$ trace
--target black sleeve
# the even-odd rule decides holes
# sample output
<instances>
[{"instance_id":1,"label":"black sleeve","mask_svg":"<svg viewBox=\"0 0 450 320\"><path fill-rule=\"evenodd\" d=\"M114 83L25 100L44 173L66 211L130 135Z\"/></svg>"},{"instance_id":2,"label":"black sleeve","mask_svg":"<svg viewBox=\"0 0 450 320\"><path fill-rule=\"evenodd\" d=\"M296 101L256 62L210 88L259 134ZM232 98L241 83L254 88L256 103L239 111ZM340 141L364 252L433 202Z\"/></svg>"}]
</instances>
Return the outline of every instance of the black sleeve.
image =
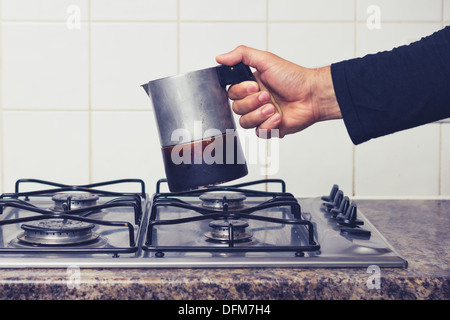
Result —
<instances>
[{"instance_id":1,"label":"black sleeve","mask_svg":"<svg viewBox=\"0 0 450 320\"><path fill-rule=\"evenodd\" d=\"M338 103L348 132L354 144L359 144L370 139L438 120L450 117L450 26L409 45L355 59L348 60L331 65L332 79Z\"/></svg>"}]
</instances>

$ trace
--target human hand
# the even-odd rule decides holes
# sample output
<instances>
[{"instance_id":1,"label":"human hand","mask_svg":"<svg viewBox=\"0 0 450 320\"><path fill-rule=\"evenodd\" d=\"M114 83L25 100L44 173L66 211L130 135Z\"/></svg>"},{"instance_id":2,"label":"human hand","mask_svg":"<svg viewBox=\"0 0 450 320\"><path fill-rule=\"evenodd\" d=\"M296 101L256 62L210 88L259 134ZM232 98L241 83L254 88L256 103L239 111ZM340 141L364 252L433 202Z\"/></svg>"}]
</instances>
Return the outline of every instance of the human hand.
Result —
<instances>
[{"instance_id":1,"label":"human hand","mask_svg":"<svg viewBox=\"0 0 450 320\"><path fill-rule=\"evenodd\" d=\"M218 63L226 65L232 65L242 62L256 69L254 75L257 82L248 81L232 86L228 92L229 98L233 100L232 108L235 113L242 116L239 121L241 126L247 129L256 127L257 136L267 137L262 132L270 133L270 129L278 129L278 135L281 139L287 134L298 132L319 121L341 118L340 110L335 97L331 76L330 67L315 69L305 68L283 59L271 53L243 46L239 46L231 52L215 57ZM282 114L278 113L276 108L271 100L271 95L281 108Z\"/></svg>"}]
</instances>

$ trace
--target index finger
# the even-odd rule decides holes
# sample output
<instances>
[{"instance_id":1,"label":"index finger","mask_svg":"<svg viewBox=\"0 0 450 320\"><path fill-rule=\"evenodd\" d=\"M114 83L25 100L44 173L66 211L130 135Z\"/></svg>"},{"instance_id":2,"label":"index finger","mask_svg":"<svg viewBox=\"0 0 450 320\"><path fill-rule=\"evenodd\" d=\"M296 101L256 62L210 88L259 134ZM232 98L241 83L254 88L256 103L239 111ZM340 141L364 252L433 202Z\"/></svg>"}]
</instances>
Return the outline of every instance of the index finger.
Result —
<instances>
[{"instance_id":1,"label":"index finger","mask_svg":"<svg viewBox=\"0 0 450 320\"><path fill-rule=\"evenodd\" d=\"M265 71L269 66L268 57L274 55L270 53L249 47L241 45L236 48L230 52L220 55L216 57L216 61L221 64L230 65L234 65L240 62L242 62L247 65L256 69L261 72Z\"/></svg>"}]
</instances>

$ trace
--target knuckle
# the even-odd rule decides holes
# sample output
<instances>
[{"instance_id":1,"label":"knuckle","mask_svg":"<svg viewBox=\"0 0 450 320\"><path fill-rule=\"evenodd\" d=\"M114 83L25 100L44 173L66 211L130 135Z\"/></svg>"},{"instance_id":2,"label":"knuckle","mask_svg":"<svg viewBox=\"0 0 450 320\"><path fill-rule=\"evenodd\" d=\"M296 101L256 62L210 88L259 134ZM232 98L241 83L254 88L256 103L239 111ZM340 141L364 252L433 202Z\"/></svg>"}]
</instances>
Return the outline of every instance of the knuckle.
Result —
<instances>
[{"instance_id":1,"label":"knuckle","mask_svg":"<svg viewBox=\"0 0 450 320\"><path fill-rule=\"evenodd\" d=\"M239 103L236 101L235 100L232 104L232 108L233 112L239 115L243 114L241 113Z\"/></svg>"},{"instance_id":2,"label":"knuckle","mask_svg":"<svg viewBox=\"0 0 450 320\"><path fill-rule=\"evenodd\" d=\"M243 51L241 50L246 50L247 48L247 46L240 44L242 45L240 45L235 49L240 50Z\"/></svg>"},{"instance_id":3,"label":"knuckle","mask_svg":"<svg viewBox=\"0 0 450 320\"><path fill-rule=\"evenodd\" d=\"M228 91L228 95L230 99L234 100L239 99L243 99L241 98L245 97L245 88L242 83L240 83L231 86Z\"/></svg>"},{"instance_id":4,"label":"knuckle","mask_svg":"<svg viewBox=\"0 0 450 320\"><path fill-rule=\"evenodd\" d=\"M239 122L240 126L245 129L247 129L251 128L251 127L248 122L246 117L242 116L241 118L240 116Z\"/></svg>"},{"instance_id":5,"label":"knuckle","mask_svg":"<svg viewBox=\"0 0 450 320\"><path fill-rule=\"evenodd\" d=\"M245 117L240 117L239 119L239 123L242 128L247 128L246 126L246 122L244 118Z\"/></svg>"}]
</instances>

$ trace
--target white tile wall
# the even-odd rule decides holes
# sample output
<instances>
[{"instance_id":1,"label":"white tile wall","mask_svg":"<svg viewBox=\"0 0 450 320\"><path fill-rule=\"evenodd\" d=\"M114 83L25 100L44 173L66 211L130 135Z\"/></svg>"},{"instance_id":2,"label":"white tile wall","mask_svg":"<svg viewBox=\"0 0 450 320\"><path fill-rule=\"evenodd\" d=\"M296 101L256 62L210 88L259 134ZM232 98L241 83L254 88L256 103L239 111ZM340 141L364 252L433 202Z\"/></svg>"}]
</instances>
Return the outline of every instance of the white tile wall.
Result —
<instances>
[{"instance_id":1,"label":"white tile wall","mask_svg":"<svg viewBox=\"0 0 450 320\"><path fill-rule=\"evenodd\" d=\"M94 21L141 21L154 20L158 21L167 20L177 21L177 0L108 0L90 0L91 19Z\"/></svg>"},{"instance_id":2,"label":"white tile wall","mask_svg":"<svg viewBox=\"0 0 450 320\"><path fill-rule=\"evenodd\" d=\"M268 50L286 59L306 67L318 67L354 57L354 27L353 23L318 23L269 23L269 41ZM340 48L340 50L335 49Z\"/></svg>"},{"instance_id":3,"label":"white tile wall","mask_svg":"<svg viewBox=\"0 0 450 320\"><path fill-rule=\"evenodd\" d=\"M80 20L84 21L88 19L88 12L89 0L40 0L36 1L24 0L2 0L1 7L1 18L4 20L20 21L25 20L46 21L50 20L55 21L66 21L70 15L76 14Z\"/></svg>"},{"instance_id":4,"label":"white tile wall","mask_svg":"<svg viewBox=\"0 0 450 320\"><path fill-rule=\"evenodd\" d=\"M150 80L171 74L175 74L177 70L177 28L176 23L156 23L152 22L126 23L113 22L109 23L96 23L91 23L91 105L92 109L119 109L123 110L136 109L144 110L149 108L149 100L145 92L140 86Z\"/></svg>"},{"instance_id":5,"label":"white tile wall","mask_svg":"<svg viewBox=\"0 0 450 320\"><path fill-rule=\"evenodd\" d=\"M9 192L13 191L15 181L20 178L32 178L48 180L70 182L76 184L84 184L89 178L89 115L87 111L76 112L72 111L3 111L3 158L3 176L4 190Z\"/></svg>"},{"instance_id":6,"label":"white tile wall","mask_svg":"<svg viewBox=\"0 0 450 320\"><path fill-rule=\"evenodd\" d=\"M444 0L443 3L443 20L448 24L449 21L450 23L450 0Z\"/></svg>"},{"instance_id":7,"label":"white tile wall","mask_svg":"<svg viewBox=\"0 0 450 320\"><path fill-rule=\"evenodd\" d=\"M207 21L265 21L267 12L266 9L266 0L229 0L225 1L219 0L180 0L180 20Z\"/></svg>"},{"instance_id":8,"label":"white tile wall","mask_svg":"<svg viewBox=\"0 0 450 320\"><path fill-rule=\"evenodd\" d=\"M247 23L211 22L200 23L196 22L181 22L180 27L179 54L180 72L185 72L210 67L216 65L215 58L219 54L230 51L239 45L243 44L260 49L266 49L266 28L265 23L251 22Z\"/></svg>"},{"instance_id":9,"label":"white tile wall","mask_svg":"<svg viewBox=\"0 0 450 320\"><path fill-rule=\"evenodd\" d=\"M440 124L429 124L369 141L356 147L355 154L355 191L358 196L400 197L417 196L431 196L439 194L439 187L440 161L439 157L440 139Z\"/></svg>"},{"instance_id":10,"label":"white tile wall","mask_svg":"<svg viewBox=\"0 0 450 320\"><path fill-rule=\"evenodd\" d=\"M442 28L441 23L434 22L430 23L411 23L407 22L403 23L387 23L381 22L381 29L368 29L365 23L358 23L357 26L356 49L356 56L363 56L367 54L387 50L419 40L423 37L429 35Z\"/></svg>"},{"instance_id":11,"label":"white tile wall","mask_svg":"<svg viewBox=\"0 0 450 320\"><path fill-rule=\"evenodd\" d=\"M214 0L0 0L0 192L10 192L17 178L40 178L75 184L130 177L144 179L150 193L154 188L154 183L164 175L156 126L150 102L140 85L152 79L215 65L215 56L242 44L273 52L302 66L315 67L391 48L414 41L450 24L450 0ZM283 178L290 191L301 196L310 196L327 193L333 183L338 183L345 192L356 197L450 197L450 123L434 123L371 141L357 147L353 146L341 120L315 124L303 132L278 140L267 141L256 138L252 130L239 129L249 164L250 174L237 182L266 178Z\"/></svg>"},{"instance_id":12,"label":"white tile wall","mask_svg":"<svg viewBox=\"0 0 450 320\"><path fill-rule=\"evenodd\" d=\"M357 17L360 22L366 20L366 16L370 10L369 7L374 6L379 7L382 21L414 21L418 22L429 21L434 21L441 22L442 16L442 0L397 0L393 1L387 0L358 0L358 4Z\"/></svg>"},{"instance_id":13,"label":"white tile wall","mask_svg":"<svg viewBox=\"0 0 450 320\"><path fill-rule=\"evenodd\" d=\"M441 172L441 185L440 183L441 190L442 195L450 195L450 166L448 165L450 162L450 123L441 124L441 160L440 164Z\"/></svg>"},{"instance_id":14,"label":"white tile wall","mask_svg":"<svg viewBox=\"0 0 450 320\"><path fill-rule=\"evenodd\" d=\"M3 108L12 109L88 109L89 98L88 65L88 29L86 23L81 23L80 29L74 30L68 29L65 23L55 22L3 22L1 44L2 52L2 64L1 75L2 79L1 100Z\"/></svg>"},{"instance_id":15,"label":"white tile wall","mask_svg":"<svg viewBox=\"0 0 450 320\"><path fill-rule=\"evenodd\" d=\"M3 167L4 169L3 160L4 151L3 140L3 127L2 129L2 136L0 139L0 170L1 176L0 174L1 182L2 182L0 185L0 193L3 193L3 179L4 181L3 172ZM0 126L2 126L4 122L3 119L3 112L0 112Z\"/></svg>"},{"instance_id":16,"label":"white tile wall","mask_svg":"<svg viewBox=\"0 0 450 320\"><path fill-rule=\"evenodd\" d=\"M92 113L92 129L91 133L92 149L92 177L93 181L104 181L113 179L132 178L143 179L149 185L154 186L157 180L164 177L164 169L161 156L160 146L156 124L153 114L149 112L96 111Z\"/></svg>"},{"instance_id":17,"label":"white tile wall","mask_svg":"<svg viewBox=\"0 0 450 320\"><path fill-rule=\"evenodd\" d=\"M316 124L297 134L287 136L279 144L279 172L272 177L278 177L284 179L289 190L294 193L303 196L312 196L328 192L332 185L336 183L347 194L352 194L353 164L353 149L352 144L348 137L344 124L340 121L330 121Z\"/></svg>"},{"instance_id":18,"label":"white tile wall","mask_svg":"<svg viewBox=\"0 0 450 320\"><path fill-rule=\"evenodd\" d=\"M321 21L325 22L330 21L353 21L355 12L355 0L318 0L314 1L302 0L277 0L277 1L268 1L269 11L269 20L274 21Z\"/></svg>"}]
</instances>

